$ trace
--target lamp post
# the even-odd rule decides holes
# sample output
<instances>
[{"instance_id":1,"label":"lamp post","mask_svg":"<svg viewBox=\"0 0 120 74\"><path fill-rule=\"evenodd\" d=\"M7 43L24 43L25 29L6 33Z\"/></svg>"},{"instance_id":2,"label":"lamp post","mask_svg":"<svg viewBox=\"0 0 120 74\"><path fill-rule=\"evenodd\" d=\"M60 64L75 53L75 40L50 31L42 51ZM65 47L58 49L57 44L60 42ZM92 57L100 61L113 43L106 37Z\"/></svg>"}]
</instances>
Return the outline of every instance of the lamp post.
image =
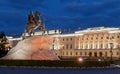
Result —
<instances>
[{"instance_id":1,"label":"lamp post","mask_svg":"<svg viewBox=\"0 0 120 74\"><path fill-rule=\"evenodd\" d=\"M119 61L120 59L120 42L118 45L119 54L118 52L119 56Z\"/></svg>"},{"instance_id":2,"label":"lamp post","mask_svg":"<svg viewBox=\"0 0 120 74\"><path fill-rule=\"evenodd\" d=\"M110 61L112 65L112 59L113 61L112 57L113 53L112 51L113 47L113 43L110 43Z\"/></svg>"}]
</instances>

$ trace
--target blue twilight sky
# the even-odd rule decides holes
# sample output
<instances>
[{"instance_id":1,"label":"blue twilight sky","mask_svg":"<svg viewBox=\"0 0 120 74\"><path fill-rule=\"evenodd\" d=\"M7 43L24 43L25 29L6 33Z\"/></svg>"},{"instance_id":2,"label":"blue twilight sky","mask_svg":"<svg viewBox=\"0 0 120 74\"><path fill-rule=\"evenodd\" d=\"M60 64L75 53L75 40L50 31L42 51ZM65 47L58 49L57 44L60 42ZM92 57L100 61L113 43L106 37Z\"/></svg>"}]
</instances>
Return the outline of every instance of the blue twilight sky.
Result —
<instances>
[{"instance_id":1,"label":"blue twilight sky","mask_svg":"<svg viewBox=\"0 0 120 74\"><path fill-rule=\"evenodd\" d=\"M27 22L27 17L30 10L31 12L31 10L35 12L36 10L41 12L42 16L41 17L43 21L46 25L47 29L59 29L57 28L66 29L70 28L73 30L77 30L78 27L80 27L83 29L90 27L104 26L107 27L120 27L120 0L0 0L0 31L3 31L7 33L7 34L16 33L22 33Z\"/></svg>"}]
</instances>

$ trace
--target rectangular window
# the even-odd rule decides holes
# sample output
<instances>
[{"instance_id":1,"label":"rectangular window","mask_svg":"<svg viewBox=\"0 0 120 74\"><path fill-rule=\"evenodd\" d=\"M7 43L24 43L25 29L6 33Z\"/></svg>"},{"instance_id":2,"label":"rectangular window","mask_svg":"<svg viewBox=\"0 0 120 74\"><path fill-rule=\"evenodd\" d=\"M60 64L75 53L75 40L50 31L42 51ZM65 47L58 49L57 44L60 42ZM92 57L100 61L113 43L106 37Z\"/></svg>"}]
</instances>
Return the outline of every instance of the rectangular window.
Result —
<instances>
[{"instance_id":1,"label":"rectangular window","mask_svg":"<svg viewBox=\"0 0 120 74\"><path fill-rule=\"evenodd\" d=\"M70 52L70 55L72 55L72 52Z\"/></svg>"},{"instance_id":2,"label":"rectangular window","mask_svg":"<svg viewBox=\"0 0 120 74\"><path fill-rule=\"evenodd\" d=\"M85 55L87 55L87 52L85 52Z\"/></svg>"},{"instance_id":3,"label":"rectangular window","mask_svg":"<svg viewBox=\"0 0 120 74\"><path fill-rule=\"evenodd\" d=\"M66 52L66 55L68 55L68 52Z\"/></svg>"},{"instance_id":4,"label":"rectangular window","mask_svg":"<svg viewBox=\"0 0 120 74\"><path fill-rule=\"evenodd\" d=\"M119 55L119 52L117 52L116 55Z\"/></svg>"},{"instance_id":5,"label":"rectangular window","mask_svg":"<svg viewBox=\"0 0 120 74\"><path fill-rule=\"evenodd\" d=\"M88 38L87 39L88 41Z\"/></svg>"},{"instance_id":6,"label":"rectangular window","mask_svg":"<svg viewBox=\"0 0 120 74\"><path fill-rule=\"evenodd\" d=\"M72 43L70 46L70 49L72 49Z\"/></svg>"},{"instance_id":7,"label":"rectangular window","mask_svg":"<svg viewBox=\"0 0 120 74\"><path fill-rule=\"evenodd\" d=\"M95 38L98 39L98 37Z\"/></svg>"},{"instance_id":8,"label":"rectangular window","mask_svg":"<svg viewBox=\"0 0 120 74\"><path fill-rule=\"evenodd\" d=\"M120 38L118 35L117 38Z\"/></svg>"},{"instance_id":9,"label":"rectangular window","mask_svg":"<svg viewBox=\"0 0 120 74\"><path fill-rule=\"evenodd\" d=\"M80 52L80 55L82 55L82 52Z\"/></svg>"},{"instance_id":10,"label":"rectangular window","mask_svg":"<svg viewBox=\"0 0 120 74\"><path fill-rule=\"evenodd\" d=\"M109 37L106 37L106 39L109 39Z\"/></svg>"},{"instance_id":11,"label":"rectangular window","mask_svg":"<svg viewBox=\"0 0 120 74\"><path fill-rule=\"evenodd\" d=\"M68 49L68 44L66 44L66 49Z\"/></svg>"},{"instance_id":12,"label":"rectangular window","mask_svg":"<svg viewBox=\"0 0 120 74\"><path fill-rule=\"evenodd\" d=\"M68 37L66 40L68 41Z\"/></svg>"},{"instance_id":13,"label":"rectangular window","mask_svg":"<svg viewBox=\"0 0 120 74\"><path fill-rule=\"evenodd\" d=\"M100 38L103 39L103 37Z\"/></svg>"},{"instance_id":14,"label":"rectangular window","mask_svg":"<svg viewBox=\"0 0 120 74\"><path fill-rule=\"evenodd\" d=\"M78 55L78 52L76 52L76 55Z\"/></svg>"},{"instance_id":15,"label":"rectangular window","mask_svg":"<svg viewBox=\"0 0 120 74\"><path fill-rule=\"evenodd\" d=\"M72 42L72 37L71 40Z\"/></svg>"},{"instance_id":16,"label":"rectangular window","mask_svg":"<svg viewBox=\"0 0 120 74\"><path fill-rule=\"evenodd\" d=\"M81 39L84 40L84 38Z\"/></svg>"},{"instance_id":17,"label":"rectangular window","mask_svg":"<svg viewBox=\"0 0 120 74\"><path fill-rule=\"evenodd\" d=\"M105 52L105 57L107 57L107 52Z\"/></svg>"},{"instance_id":18,"label":"rectangular window","mask_svg":"<svg viewBox=\"0 0 120 74\"><path fill-rule=\"evenodd\" d=\"M57 53L54 54L57 55Z\"/></svg>"},{"instance_id":19,"label":"rectangular window","mask_svg":"<svg viewBox=\"0 0 120 74\"><path fill-rule=\"evenodd\" d=\"M93 40L93 37L91 37L91 40Z\"/></svg>"},{"instance_id":20,"label":"rectangular window","mask_svg":"<svg viewBox=\"0 0 120 74\"><path fill-rule=\"evenodd\" d=\"M114 36L112 36L112 39L114 39Z\"/></svg>"},{"instance_id":21,"label":"rectangular window","mask_svg":"<svg viewBox=\"0 0 120 74\"><path fill-rule=\"evenodd\" d=\"M64 56L64 51L63 54Z\"/></svg>"}]
</instances>

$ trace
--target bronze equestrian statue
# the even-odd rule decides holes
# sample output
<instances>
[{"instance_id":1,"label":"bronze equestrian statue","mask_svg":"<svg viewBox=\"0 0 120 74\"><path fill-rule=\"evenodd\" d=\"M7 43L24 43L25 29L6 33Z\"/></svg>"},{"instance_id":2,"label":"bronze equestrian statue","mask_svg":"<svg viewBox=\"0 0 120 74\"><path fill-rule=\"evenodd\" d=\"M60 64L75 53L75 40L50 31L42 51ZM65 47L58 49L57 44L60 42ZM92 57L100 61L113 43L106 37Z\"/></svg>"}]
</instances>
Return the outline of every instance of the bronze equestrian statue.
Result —
<instances>
[{"instance_id":1,"label":"bronze equestrian statue","mask_svg":"<svg viewBox=\"0 0 120 74\"><path fill-rule=\"evenodd\" d=\"M28 14L28 19L27 26L25 27L23 39L27 38L26 37L26 33L28 33L29 36L32 36L32 33L34 36L35 31L34 33L35 29L38 29L36 28L40 27L40 31L45 31L45 27L43 23L40 18L41 13L40 15L40 13L36 11L34 15L33 12L30 12L29 16Z\"/></svg>"}]
</instances>

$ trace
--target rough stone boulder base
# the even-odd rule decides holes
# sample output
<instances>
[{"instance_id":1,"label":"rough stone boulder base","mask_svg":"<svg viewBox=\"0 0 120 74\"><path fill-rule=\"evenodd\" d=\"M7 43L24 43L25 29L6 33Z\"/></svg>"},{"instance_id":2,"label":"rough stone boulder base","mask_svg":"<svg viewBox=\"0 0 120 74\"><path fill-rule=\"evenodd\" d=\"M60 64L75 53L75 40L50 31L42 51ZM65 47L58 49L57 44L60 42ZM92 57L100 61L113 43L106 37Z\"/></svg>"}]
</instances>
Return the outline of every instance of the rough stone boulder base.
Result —
<instances>
[{"instance_id":1,"label":"rough stone boulder base","mask_svg":"<svg viewBox=\"0 0 120 74\"><path fill-rule=\"evenodd\" d=\"M48 36L33 36L35 37L30 37L30 38L20 41L15 47L11 49L5 57L2 58L4 59L8 59L23 60L59 60L59 59L50 49L51 43L52 45L53 38Z\"/></svg>"}]
</instances>

